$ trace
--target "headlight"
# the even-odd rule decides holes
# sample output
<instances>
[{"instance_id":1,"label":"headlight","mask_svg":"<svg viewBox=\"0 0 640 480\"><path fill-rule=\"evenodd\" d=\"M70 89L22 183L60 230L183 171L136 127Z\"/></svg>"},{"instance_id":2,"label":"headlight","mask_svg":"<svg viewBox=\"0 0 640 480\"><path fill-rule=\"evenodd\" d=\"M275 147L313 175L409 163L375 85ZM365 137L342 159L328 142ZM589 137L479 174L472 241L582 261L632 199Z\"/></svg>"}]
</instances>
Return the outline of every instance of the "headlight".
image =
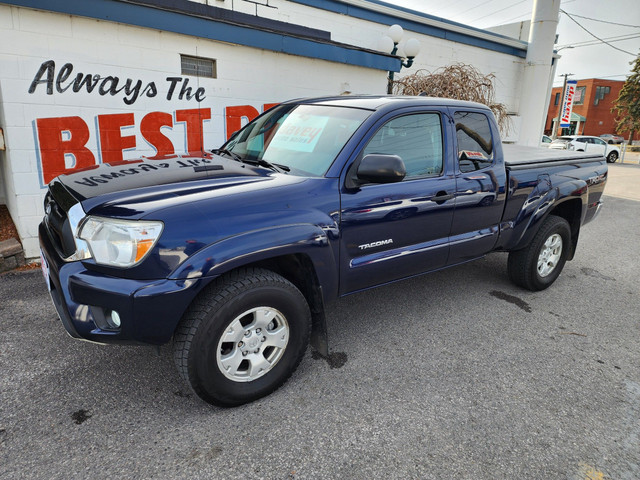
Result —
<instances>
[{"instance_id":1,"label":"headlight","mask_svg":"<svg viewBox=\"0 0 640 480\"><path fill-rule=\"evenodd\" d=\"M86 242L95 261L100 264L121 267L127 267L132 266L142 261L151 250L157 241L163 229L163 222L149 221L130 221L88 216L81 225L78 237Z\"/></svg>"}]
</instances>

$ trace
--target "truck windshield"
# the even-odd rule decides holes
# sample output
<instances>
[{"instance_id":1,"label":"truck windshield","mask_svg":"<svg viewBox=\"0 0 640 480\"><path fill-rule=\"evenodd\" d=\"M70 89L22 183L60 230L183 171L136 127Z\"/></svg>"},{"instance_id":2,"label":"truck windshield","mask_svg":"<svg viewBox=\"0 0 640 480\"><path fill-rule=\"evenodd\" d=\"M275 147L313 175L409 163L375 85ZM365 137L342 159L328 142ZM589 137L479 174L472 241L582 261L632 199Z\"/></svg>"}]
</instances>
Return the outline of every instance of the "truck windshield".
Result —
<instances>
[{"instance_id":1,"label":"truck windshield","mask_svg":"<svg viewBox=\"0 0 640 480\"><path fill-rule=\"evenodd\" d=\"M242 160L253 161L264 160L271 163L288 167L292 172L303 175L320 176L324 175L340 151L356 130L371 113L367 110L331 106L283 104L253 121L235 135L224 145L225 149L240 156Z\"/></svg>"}]
</instances>

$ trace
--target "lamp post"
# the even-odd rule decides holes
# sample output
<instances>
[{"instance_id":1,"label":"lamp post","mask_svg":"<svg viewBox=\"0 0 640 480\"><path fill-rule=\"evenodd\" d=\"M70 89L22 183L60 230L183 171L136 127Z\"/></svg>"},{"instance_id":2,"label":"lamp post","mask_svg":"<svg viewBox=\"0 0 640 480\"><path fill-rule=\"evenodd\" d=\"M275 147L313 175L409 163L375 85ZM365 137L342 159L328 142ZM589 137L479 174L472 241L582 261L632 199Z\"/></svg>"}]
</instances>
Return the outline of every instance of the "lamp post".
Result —
<instances>
[{"instance_id":1,"label":"lamp post","mask_svg":"<svg viewBox=\"0 0 640 480\"><path fill-rule=\"evenodd\" d=\"M379 48L381 51L388 52L392 55L396 55L398 51L398 45L403 37L404 31L400 25L395 24L390 27L386 35L381 38ZM403 67L408 68L412 66L414 58L416 57L420 49L420 42L414 38L410 38L405 43L403 49L406 56L406 60L401 60L401 68ZM387 93L392 94L394 75L394 71L389 71L388 76Z\"/></svg>"}]
</instances>

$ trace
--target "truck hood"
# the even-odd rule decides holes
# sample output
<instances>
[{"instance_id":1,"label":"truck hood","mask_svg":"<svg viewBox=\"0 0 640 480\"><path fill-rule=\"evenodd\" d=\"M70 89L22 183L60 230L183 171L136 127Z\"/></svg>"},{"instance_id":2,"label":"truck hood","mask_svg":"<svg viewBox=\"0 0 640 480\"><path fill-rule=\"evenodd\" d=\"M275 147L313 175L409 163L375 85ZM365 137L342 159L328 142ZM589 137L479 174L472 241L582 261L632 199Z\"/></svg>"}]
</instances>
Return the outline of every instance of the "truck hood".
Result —
<instances>
[{"instance_id":1,"label":"truck hood","mask_svg":"<svg viewBox=\"0 0 640 480\"><path fill-rule=\"evenodd\" d=\"M198 156L180 156L172 158L152 159L145 158L137 160L98 165L69 174L60 176L53 182L60 183L77 200L81 202L85 212L118 217L138 218L157 210L185 200L186 195L200 196L204 194L208 196L215 195L214 191L223 190L230 193L231 187L240 187L247 185L243 190L261 188L257 184L269 183L276 177L287 177L294 181L294 177L275 174L270 170L245 164L215 155L205 154Z\"/></svg>"},{"instance_id":2,"label":"truck hood","mask_svg":"<svg viewBox=\"0 0 640 480\"><path fill-rule=\"evenodd\" d=\"M215 155L209 154L205 154L198 156L177 156L154 159L145 158L114 163L97 165L76 171L68 175L61 175L58 179L78 200L82 201L106 194L154 186L182 183L208 179L235 178L247 178L260 176L260 169Z\"/></svg>"}]
</instances>

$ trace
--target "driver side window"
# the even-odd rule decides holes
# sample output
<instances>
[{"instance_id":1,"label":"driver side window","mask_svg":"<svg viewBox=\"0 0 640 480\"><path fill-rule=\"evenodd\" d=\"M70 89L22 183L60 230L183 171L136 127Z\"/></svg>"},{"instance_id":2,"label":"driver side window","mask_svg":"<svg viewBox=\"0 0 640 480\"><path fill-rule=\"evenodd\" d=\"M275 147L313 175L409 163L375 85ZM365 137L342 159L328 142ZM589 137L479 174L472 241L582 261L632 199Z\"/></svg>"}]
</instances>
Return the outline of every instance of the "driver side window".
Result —
<instances>
[{"instance_id":1,"label":"driver side window","mask_svg":"<svg viewBox=\"0 0 640 480\"><path fill-rule=\"evenodd\" d=\"M394 118L383 125L370 140L363 152L363 156L370 154L378 154L397 155L403 160L406 170L405 180L429 176L436 176L441 174L443 170L443 159L442 132L440 115L436 113L426 113L407 115Z\"/></svg>"}]
</instances>

